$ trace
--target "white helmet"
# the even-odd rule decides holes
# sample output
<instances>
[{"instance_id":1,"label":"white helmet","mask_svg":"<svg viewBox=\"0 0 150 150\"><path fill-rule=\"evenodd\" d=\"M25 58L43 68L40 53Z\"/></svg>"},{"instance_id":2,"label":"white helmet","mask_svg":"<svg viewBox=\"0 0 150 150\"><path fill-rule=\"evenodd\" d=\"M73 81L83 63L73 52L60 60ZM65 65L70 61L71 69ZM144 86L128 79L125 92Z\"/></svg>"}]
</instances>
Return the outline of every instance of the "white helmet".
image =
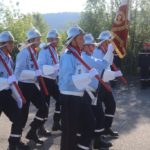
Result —
<instances>
[{"instance_id":1,"label":"white helmet","mask_svg":"<svg viewBox=\"0 0 150 150\"><path fill-rule=\"evenodd\" d=\"M35 38L41 37L41 35L39 31L34 27L30 29L27 33L27 41L32 39Z\"/></svg>"},{"instance_id":2,"label":"white helmet","mask_svg":"<svg viewBox=\"0 0 150 150\"><path fill-rule=\"evenodd\" d=\"M85 34L84 37L84 45L88 45L91 44L95 45L96 44L93 36L91 35L93 34Z\"/></svg>"},{"instance_id":3,"label":"white helmet","mask_svg":"<svg viewBox=\"0 0 150 150\"><path fill-rule=\"evenodd\" d=\"M13 36L10 31L4 31L0 33L0 42L6 42L11 41L15 41Z\"/></svg>"},{"instance_id":4,"label":"white helmet","mask_svg":"<svg viewBox=\"0 0 150 150\"><path fill-rule=\"evenodd\" d=\"M105 31L101 32L98 38L96 39L103 40L108 40L112 38L112 36L111 32L107 30L108 31Z\"/></svg>"},{"instance_id":5,"label":"white helmet","mask_svg":"<svg viewBox=\"0 0 150 150\"><path fill-rule=\"evenodd\" d=\"M66 45L70 44L71 41L77 36L81 34L84 34L83 28L82 30L80 27L76 26L74 27L72 27L68 29L67 34L67 38L65 43Z\"/></svg>"},{"instance_id":6,"label":"white helmet","mask_svg":"<svg viewBox=\"0 0 150 150\"><path fill-rule=\"evenodd\" d=\"M59 35L56 29L52 29L52 30L48 32L47 37L48 38L59 38Z\"/></svg>"}]
</instances>

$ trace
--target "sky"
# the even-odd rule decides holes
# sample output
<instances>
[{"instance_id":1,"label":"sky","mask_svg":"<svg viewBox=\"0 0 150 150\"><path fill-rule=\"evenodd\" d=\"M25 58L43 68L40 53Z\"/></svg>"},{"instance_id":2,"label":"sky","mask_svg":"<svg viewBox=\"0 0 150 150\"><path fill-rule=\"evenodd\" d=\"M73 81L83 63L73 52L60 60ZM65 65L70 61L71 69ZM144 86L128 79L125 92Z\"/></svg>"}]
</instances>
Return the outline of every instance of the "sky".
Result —
<instances>
[{"instance_id":1,"label":"sky","mask_svg":"<svg viewBox=\"0 0 150 150\"><path fill-rule=\"evenodd\" d=\"M26 14L27 13L37 12L42 13L49 13L66 12L80 12L84 10L84 5L85 7L86 0L4 0L4 4L10 7L18 1L19 1L19 7L21 12Z\"/></svg>"}]
</instances>

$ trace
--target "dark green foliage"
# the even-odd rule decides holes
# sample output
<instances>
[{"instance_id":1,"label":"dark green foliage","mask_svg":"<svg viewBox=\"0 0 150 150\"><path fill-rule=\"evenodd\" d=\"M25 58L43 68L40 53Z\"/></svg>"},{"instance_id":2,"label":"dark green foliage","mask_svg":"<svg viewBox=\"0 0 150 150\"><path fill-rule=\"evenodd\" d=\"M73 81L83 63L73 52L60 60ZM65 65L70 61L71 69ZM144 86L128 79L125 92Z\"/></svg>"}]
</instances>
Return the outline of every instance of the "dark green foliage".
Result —
<instances>
[{"instance_id":1,"label":"dark green foliage","mask_svg":"<svg viewBox=\"0 0 150 150\"><path fill-rule=\"evenodd\" d=\"M127 49L127 56L122 60L123 62L123 67L124 71L128 74L136 74L137 72L137 58L138 52L142 49L143 45L143 42L148 41L150 42L150 16L149 18L150 12L150 1L144 0L130 0L130 14L131 18L129 31L129 35ZM87 0L86 7L84 11L81 15L80 25L85 31L90 32L94 35L95 38L97 38L101 31L105 30L109 30L111 29L111 25L116 13L120 1L119 0L115 0L111 1L111 3L105 0Z\"/></svg>"}]
</instances>

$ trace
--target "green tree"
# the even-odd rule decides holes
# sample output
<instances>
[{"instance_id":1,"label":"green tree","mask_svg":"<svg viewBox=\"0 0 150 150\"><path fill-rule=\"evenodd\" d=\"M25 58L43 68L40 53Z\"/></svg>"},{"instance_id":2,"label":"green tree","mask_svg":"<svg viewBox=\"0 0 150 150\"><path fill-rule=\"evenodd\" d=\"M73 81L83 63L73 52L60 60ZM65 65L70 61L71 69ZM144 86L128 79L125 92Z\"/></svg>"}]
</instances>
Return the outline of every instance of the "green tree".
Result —
<instances>
[{"instance_id":1,"label":"green tree","mask_svg":"<svg viewBox=\"0 0 150 150\"><path fill-rule=\"evenodd\" d=\"M136 74L137 62L137 57L138 53L142 48L144 40L145 41L150 41L150 16L149 18L150 11L149 7L150 5L150 1L144 0L130 0L131 2L130 8L131 8L130 12L131 16L129 32L129 36L127 46L127 56L122 60L123 62L123 67L125 71L129 74ZM90 32L95 36L93 37L97 37L101 31L106 30L110 30L113 21L120 2L120 0L111 0L111 3L105 0L87 0L86 6L84 11L82 12L81 16L80 25L85 31Z\"/></svg>"},{"instance_id":2,"label":"green tree","mask_svg":"<svg viewBox=\"0 0 150 150\"><path fill-rule=\"evenodd\" d=\"M101 31L108 29L110 26L110 17L111 17L109 13L108 14L106 7L107 9L107 5L106 0L87 0L86 7L85 6L85 10L86 11L82 12L80 22L80 26L86 31L93 33L94 36L97 37Z\"/></svg>"},{"instance_id":3,"label":"green tree","mask_svg":"<svg viewBox=\"0 0 150 150\"><path fill-rule=\"evenodd\" d=\"M40 31L43 36L43 40L44 40L46 35L47 35L49 27L48 25L41 14L39 13L35 13L33 14L32 15L32 20L33 26L34 26Z\"/></svg>"}]
</instances>

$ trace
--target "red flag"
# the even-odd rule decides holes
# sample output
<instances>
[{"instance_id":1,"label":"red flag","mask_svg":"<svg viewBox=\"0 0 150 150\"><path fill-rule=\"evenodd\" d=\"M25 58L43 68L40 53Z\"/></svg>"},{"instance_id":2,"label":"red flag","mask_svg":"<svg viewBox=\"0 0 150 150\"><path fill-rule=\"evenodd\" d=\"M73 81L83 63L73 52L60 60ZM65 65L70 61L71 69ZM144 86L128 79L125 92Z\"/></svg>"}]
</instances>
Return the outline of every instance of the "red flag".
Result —
<instances>
[{"instance_id":1,"label":"red flag","mask_svg":"<svg viewBox=\"0 0 150 150\"><path fill-rule=\"evenodd\" d=\"M112 29L111 30L114 36L113 42L114 42L116 46L115 47L116 52L120 58L123 58L126 54L126 45L128 33L129 24L128 13L128 0L121 0L121 5L120 3L119 9L116 14L116 16L112 25Z\"/></svg>"}]
</instances>

